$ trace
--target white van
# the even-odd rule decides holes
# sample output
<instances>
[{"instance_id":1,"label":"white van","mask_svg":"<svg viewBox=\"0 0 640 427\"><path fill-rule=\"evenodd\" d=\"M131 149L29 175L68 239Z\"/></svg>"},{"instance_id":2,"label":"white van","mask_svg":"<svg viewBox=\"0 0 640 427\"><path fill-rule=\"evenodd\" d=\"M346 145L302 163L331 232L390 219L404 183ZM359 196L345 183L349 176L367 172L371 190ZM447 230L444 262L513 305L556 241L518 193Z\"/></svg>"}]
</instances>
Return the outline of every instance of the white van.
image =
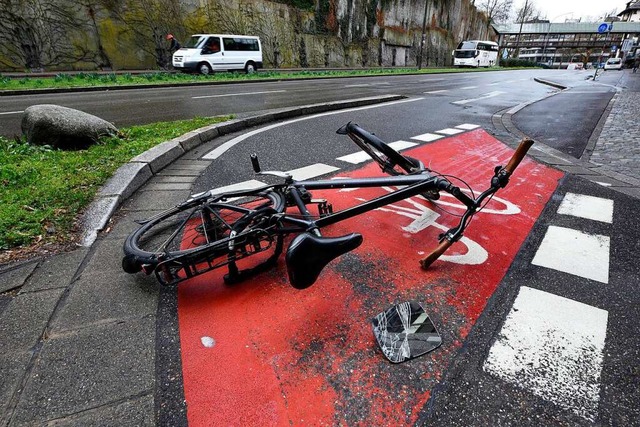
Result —
<instances>
[{"instance_id":1,"label":"white van","mask_svg":"<svg viewBox=\"0 0 640 427\"><path fill-rule=\"evenodd\" d=\"M218 34L194 34L183 47L174 53L172 62L175 69L185 71L194 71L203 74L208 74L214 71L243 70L247 73L252 73L263 67L261 44L258 37L253 36Z\"/></svg>"}]
</instances>

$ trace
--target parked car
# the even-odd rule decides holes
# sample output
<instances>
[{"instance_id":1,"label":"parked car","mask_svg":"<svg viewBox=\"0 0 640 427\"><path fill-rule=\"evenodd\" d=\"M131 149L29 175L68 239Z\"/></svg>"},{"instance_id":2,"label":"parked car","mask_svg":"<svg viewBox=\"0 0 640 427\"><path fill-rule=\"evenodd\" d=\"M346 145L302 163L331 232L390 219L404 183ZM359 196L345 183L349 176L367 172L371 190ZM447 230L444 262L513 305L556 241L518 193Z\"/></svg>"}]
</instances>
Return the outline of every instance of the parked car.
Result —
<instances>
[{"instance_id":1,"label":"parked car","mask_svg":"<svg viewBox=\"0 0 640 427\"><path fill-rule=\"evenodd\" d=\"M620 58L611 58L606 61L604 68L606 70L622 70L623 66L622 59Z\"/></svg>"}]
</instances>

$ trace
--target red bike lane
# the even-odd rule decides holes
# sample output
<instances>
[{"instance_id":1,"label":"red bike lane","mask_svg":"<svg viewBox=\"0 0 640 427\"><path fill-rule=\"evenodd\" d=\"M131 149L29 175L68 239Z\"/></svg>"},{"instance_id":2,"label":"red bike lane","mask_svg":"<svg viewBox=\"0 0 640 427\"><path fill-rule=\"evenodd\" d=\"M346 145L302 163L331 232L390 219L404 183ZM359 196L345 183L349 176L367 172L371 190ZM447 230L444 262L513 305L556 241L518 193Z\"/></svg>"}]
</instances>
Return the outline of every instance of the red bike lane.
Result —
<instances>
[{"instance_id":1,"label":"red bike lane","mask_svg":"<svg viewBox=\"0 0 640 427\"><path fill-rule=\"evenodd\" d=\"M505 274L512 261L564 174L526 158L515 172L508 187L500 191L474 219L461 240L427 271L420 270L418 260L437 245L437 235L456 224L462 209L451 197L442 197L437 207L417 196L324 229L323 234L337 237L354 231L362 233L365 242L354 251L335 260L322 273L316 283L304 291L289 286L283 257L275 269L235 286L225 286L222 280L223 271L213 271L180 284L178 292L178 309L185 395L190 426L229 425L409 425L414 423L436 385ZM422 159L429 168L464 179L476 193L487 187L496 165L505 165L514 152L481 129L408 150L402 154ZM370 319L392 304L407 300L421 301L444 339L441 347L425 356L397 365L387 361L375 344ZM337 210L392 189L359 189L314 192L314 196L328 199ZM338 175L351 177L380 176L379 166L371 163L358 170Z\"/></svg>"}]
</instances>

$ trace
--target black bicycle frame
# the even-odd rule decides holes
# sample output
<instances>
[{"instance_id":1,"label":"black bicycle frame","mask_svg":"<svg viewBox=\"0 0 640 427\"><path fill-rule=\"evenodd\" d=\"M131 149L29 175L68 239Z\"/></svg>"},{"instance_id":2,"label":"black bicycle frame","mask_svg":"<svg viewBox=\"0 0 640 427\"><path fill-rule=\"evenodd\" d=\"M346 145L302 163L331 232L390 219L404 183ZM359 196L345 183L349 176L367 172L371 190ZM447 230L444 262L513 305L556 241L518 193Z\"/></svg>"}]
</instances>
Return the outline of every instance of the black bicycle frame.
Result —
<instances>
[{"instance_id":1,"label":"black bicycle frame","mask_svg":"<svg viewBox=\"0 0 640 427\"><path fill-rule=\"evenodd\" d=\"M400 176L351 179L345 179L306 181L295 181L288 186L291 191L296 204L304 218L295 218L288 216L281 218L286 222L302 227L307 231L321 228L364 213L425 192L432 189L438 189L450 183L446 180L438 177L429 177L422 175L402 175ZM386 186L400 186L404 187L390 193L382 195L376 198L336 212L327 214L317 219L312 219L300 196L300 189L313 190L373 187L383 187Z\"/></svg>"}]
</instances>

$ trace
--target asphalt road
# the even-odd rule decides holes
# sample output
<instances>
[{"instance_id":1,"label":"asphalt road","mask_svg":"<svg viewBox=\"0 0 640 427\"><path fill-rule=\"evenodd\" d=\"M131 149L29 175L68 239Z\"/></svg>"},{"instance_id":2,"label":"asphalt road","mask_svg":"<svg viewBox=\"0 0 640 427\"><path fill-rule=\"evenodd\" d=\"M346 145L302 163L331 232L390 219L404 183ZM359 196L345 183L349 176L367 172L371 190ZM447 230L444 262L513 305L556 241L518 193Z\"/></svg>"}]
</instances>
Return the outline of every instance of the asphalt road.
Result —
<instances>
[{"instance_id":1,"label":"asphalt road","mask_svg":"<svg viewBox=\"0 0 640 427\"><path fill-rule=\"evenodd\" d=\"M28 106L40 104L55 104L77 109L95 115L111 122L119 127L163 121L227 114L248 114L253 112L285 107L393 93L410 96L420 96L427 92L434 92L447 96L447 91L463 91L468 93L461 98L474 98L491 93L502 92L492 100L496 106L517 102L528 91L550 91L532 83L534 78L561 78L573 83L582 81L587 74L575 72L547 70L526 70L477 73L374 77L339 79L325 79L260 83L249 83L195 87L180 87L136 90L68 93L0 97L0 135L11 137L21 133L20 124L22 113ZM471 114L476 114L472 103L463 107Z\"/></svg>"}]
</instances>

